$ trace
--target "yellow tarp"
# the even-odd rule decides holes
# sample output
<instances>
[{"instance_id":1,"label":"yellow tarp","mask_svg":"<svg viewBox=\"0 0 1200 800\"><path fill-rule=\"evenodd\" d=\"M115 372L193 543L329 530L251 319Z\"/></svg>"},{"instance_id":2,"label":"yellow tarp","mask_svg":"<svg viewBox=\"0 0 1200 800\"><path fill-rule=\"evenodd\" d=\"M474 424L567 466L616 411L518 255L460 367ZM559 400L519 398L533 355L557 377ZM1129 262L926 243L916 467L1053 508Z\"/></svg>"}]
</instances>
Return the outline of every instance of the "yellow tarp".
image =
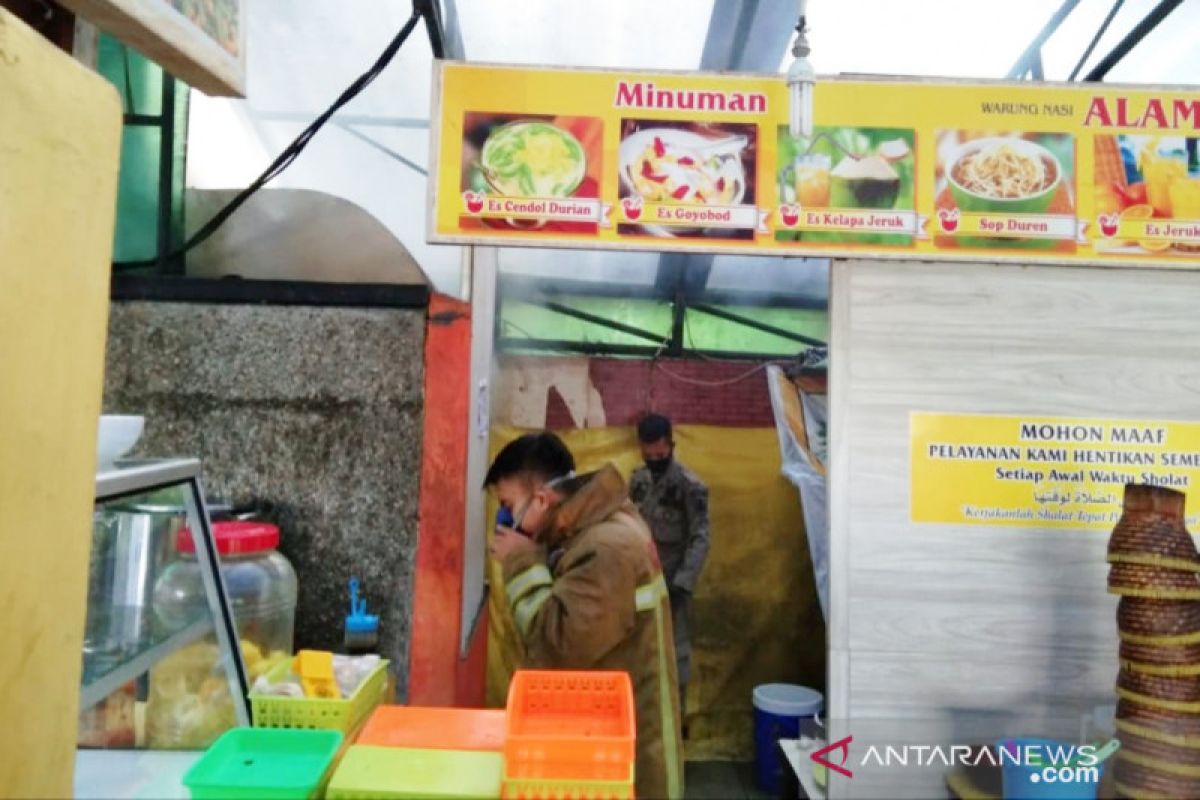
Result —
<instances>
[{"instance_id":1,"label":"yellow tarp","mask_svg":"<svg viewBox=\"0 0 1200 800\"><path fill-rule=\"evenodd\" d=\"M775 428L740 429L682 425L676 427L677 457L709 485L712 544L693 602L693 652L687 714L689 737L687 756L693 760L745 760L753 756L752 687L764 682L792 682L823 689L825 670L825 626L818 605L798 492L782 476ZM523 655L504 595L498 563L489 563L490 615L488 666L488 705L503 707L510 678ZM559 432L574 455L581 473L613 461L627 478L641 462L632 428L602 428ZM505 426L492 428L492 455L524 430ZM496 508L492 500L487 519L494 519Z\"/></svg>"}]
</instances>

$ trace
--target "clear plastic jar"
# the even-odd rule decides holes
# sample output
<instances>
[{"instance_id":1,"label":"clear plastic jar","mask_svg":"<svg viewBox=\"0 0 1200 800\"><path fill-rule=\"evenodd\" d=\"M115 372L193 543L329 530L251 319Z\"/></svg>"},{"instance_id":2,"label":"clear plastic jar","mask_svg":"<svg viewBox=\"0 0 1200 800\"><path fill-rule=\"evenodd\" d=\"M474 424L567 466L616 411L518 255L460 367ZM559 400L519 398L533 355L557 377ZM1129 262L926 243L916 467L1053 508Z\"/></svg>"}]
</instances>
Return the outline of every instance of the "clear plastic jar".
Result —
<instances>
[{"instance_id":1,"label":"clear plastic jar","mask_svg":"<svg viewBox=\"0 0 1200 800\"><path fill-rule=\"evenodd\" d=\"M250 683L292 656L298 585L296 574L289 561L276 550L280 535L277 526L259 522L228 521L213 523L213 532L220 559L220 568L238 631L243 658ZM220 655L213 634L171 654L151 670L146 727L148 745L159 748L203 748L234 723L233 709L218 661ZM207 597L190 530L181 530L177 539L178 558L167 566L155 585L153 611L161 633L167 635L209 616Z\"/></svg>"}]
</instances>

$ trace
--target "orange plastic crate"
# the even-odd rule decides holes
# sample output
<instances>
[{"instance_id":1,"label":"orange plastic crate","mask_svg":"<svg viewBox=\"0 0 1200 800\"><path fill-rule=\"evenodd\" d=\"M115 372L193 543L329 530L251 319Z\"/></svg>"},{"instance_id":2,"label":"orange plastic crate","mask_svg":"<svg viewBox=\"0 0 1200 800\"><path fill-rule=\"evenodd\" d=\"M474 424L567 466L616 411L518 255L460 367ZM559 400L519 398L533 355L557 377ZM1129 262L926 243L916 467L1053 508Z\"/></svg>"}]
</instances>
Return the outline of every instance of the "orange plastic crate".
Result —
<instances>
[{"instance_id":1,"label":"orange plastic crate","mask_svg":"<svg viewBox=\"0 0 1200 800\"><path fill-rule=\"evenodd\" d=\"M506 716L503 710L491 710L433 707L380 706L372 714L356 740L356 744L390 747L436 749L445 750L502 752L504 748Z\"/></svg>"},{"instance_id":2,"label":"orange plastic crate","mask_svg":"<svg viewBox=\"0 0 1200 800\"><path fill-rule=\"evenodd\" d=\"M622 672L519 671L514 675L509 691L507 711L507 734L504 747L506 780L607 781L628 781L635 757L635 718L632 687L628 674Z\"/></svg>"}]
</instances>

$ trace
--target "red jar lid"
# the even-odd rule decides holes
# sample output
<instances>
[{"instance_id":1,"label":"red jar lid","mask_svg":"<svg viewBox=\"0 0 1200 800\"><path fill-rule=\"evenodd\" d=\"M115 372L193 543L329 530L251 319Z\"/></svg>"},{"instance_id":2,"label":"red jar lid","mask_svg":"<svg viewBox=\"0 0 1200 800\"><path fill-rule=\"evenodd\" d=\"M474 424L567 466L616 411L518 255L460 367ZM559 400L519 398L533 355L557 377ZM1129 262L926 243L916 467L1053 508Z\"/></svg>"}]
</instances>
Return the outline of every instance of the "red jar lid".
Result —
<instances>
[{"instance_id":1,"label":"red jar lid","mask_svg":"<svg viewBox=\"0 0 1200 800\"><path fill-rule=\"evenodd\" d=\"M212 523L211 527L219 555L249 554L276 549L280 540L280 532L277 526L269 523L253 521L232 520ZM185 527L177 534L177 548L180 553L195 554L195 544L190 530Z\"/></svg>"}]
</instances>

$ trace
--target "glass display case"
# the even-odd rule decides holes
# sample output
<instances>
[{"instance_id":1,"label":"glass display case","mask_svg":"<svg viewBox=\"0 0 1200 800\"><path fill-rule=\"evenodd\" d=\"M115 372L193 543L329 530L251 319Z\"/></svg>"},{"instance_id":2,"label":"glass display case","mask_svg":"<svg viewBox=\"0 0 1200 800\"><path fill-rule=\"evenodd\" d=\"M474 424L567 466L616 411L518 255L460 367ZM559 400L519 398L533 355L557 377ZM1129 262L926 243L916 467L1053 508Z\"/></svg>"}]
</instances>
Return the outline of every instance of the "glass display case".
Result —
<instances>
[{"instance_id":1,"label":"glass display case","mask_svg":"<svg viewBox=\"0 0 1200 800\"><path fill-rule=\"evenodd\" d=\"M200 464L197 460L123 461L118 468L97 474L82 672L77 766L95 766L98 758L115 750L203 750L229 727L250 725L246 671L237 634L200 485ZM164 609L155 590L171 568L186 558L198 568L206 602Z\"/></svg>"}]
</instances>

